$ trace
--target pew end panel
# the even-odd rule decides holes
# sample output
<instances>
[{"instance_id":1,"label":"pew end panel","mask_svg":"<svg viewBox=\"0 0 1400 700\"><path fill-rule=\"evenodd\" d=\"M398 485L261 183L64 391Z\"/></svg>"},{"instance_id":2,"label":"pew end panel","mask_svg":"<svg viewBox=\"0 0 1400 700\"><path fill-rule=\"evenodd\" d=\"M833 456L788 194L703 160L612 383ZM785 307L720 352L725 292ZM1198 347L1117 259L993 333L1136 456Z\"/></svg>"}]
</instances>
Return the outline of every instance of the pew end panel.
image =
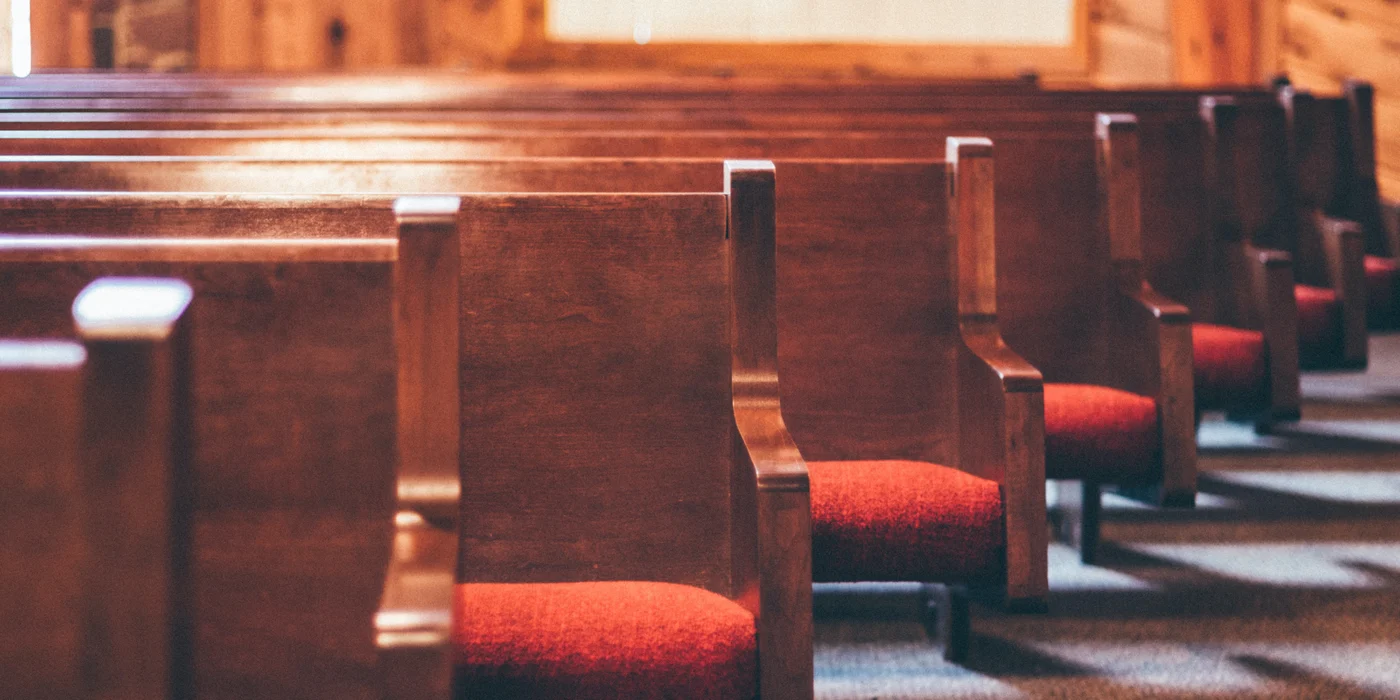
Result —
<instances>
[{"instance_id":1,"label":"pew end panel","mask_svg":"<svg viewBox=\"0 0 1400 700\"><path fill-rule=\"evenodd\" d=\"M1228 245L1227 252L1240 261L1239 266L1245 270L1249 284L1239 305L1250 312L1244 318L1246 327L1262 331L1269 354L1270 407L1264 415L1255 418L1265 428L1275 422L1300 420L1301 416L1301 395L1298 350L1297 304L1291 254L1282 251L1257 248L1247 243L1238 242Z\"/></svg>"},{"instance_id":2,"label":"pew end panel","mask_svg":"<svg viewBox=\"0 0 1400 700\"><path fill-rule=\"evenodd\" d=\"M1295 290L1294 258L1292 254L1253 240L1247 235L1240 208L1237 182L1240 178L1237 127L1239 109L1232 99L1208 96L1201 99L1200 112L1205 125L1206 158L1204 179L1208 187L1212 226L1216 233L1217 246L1223 251L1229 279L1243 279L1245 284L1231 288L1232 322L1262 332L1269 353L1270 411L1257 419L1257 427L1266 430L1273 420L1293 420L1295 412L1300 411L1298 313Z\"/></svg>"},{"instance_id":3,"label":"pew end panel","mask_svg":"<svg viewBox=\"0 0 1400 700\"><path fill-rule=\"evenodd\" d=\"M454 622L452 593L457 571L461 489L456 447L459 441L458 342L456 333L432 333L429 321L460 309L458 278L460 267L456 235L461 199L445 195L396 198L393 207L399 244L394 273L394 328L397 375L397 416L396 505L394 543L380 606L375 618L376 641L386 698L451 697L453 670L450 642Z\"/></svg>"},{"instance_id":4,"label":"pew end panel","mask_svg":"<svg viewBox=\"0 0 1400 700\"><path fill-rule=\"evenodd\" d=\"M1191 506L1195 501L1196 476L1194 375L1190 312L1186 307L1155 291L1145 277L1142 253L1141 182L1137 117L1133 115L1100 113L1096 118L1098 209L1100 234L1108 239L1116 293L1108 321L1112 330L1111 363L1118 370L1115 386L1155 399L1160 435L1160 481L1143 490L1144 484L1124 484L1129 495L1144 496L1156 505Z\"/></svg>"},{"instance_id":5,"label":"pew end panel","mask_svg":"<svg viewBox=\"0 0 1400 700\"><path fill-rule=\"evenodd\" d=\"M393 243L381 238L379 242L198 240L25 235L0 240L0 279L11 294L0 316L0 330L62 338L74 334L64 315L67 300L92 279L108 275L177 277L187 282L201 301L191 307L190 364L193 497L194 682L215 697L242 697L250 693L302 697L380 698L385 689L375 645L375 612L383 598L394 529L394 356L390 306ZM223 206L237 210L239 199L220 196Z\"/></svg>"},{"instance_id":6,"label":"pew end panel","mask_svg":"<svg viewBox=\"0 0 1400 700\"><path fill-rule=\"evenodd\" d=\"M67 698L83 696L82 676L83 580L86 552L80 454L84 346L71 341L0 340L0 454L5 455L0 477L0 553L6 563L0 570L0 664L5 670L6 691L25 698Z\"/></svg>"},{"instance_id":7,"label":"pew end panel","mask_svg":"<svg viewBox=\"0 0 1400 700\"><path fill-rule=\"evenodd\" d=\"M1367 254L1391 258L1400 257L1400 236L1393 233L1394 229L1387 226L1385 220L1386 204L1380 195L1377 168L1375 98L1374 84L1364 80L1348 79L1343 82L1342 91L1346 114L1344 126L1342 168L1334 209L1329 212L1343 218L1359 222L1365 234L1365 250Z\"/></svg>"},{"instance_id":8,"label":"pew end panel","mask_svg":"<svg viewBox=\"0 0 1400 700\"><path fill-rule=\"evenodd\" d=\"M1048 596L1044 451L1045 447L1043 380L1039 372L1004 343L997 321L996 293L995 190L994 147L989 139L955 137L946 140L949 183L948 226L957 247L956 273L960 338L957 348L960 468L1001 484L1006 508L1006 580L1003 594L1008 608L1043 611Z\"/></svg>"},{"instance_id":9,"label":"pew end panel","mask_svg":"<svg viewBox=\"0 0 1400 700\"><path fill-rule=\"evenodd\" d=\"M759 662L755 679L764 698L811 698L810 546L804 465L782 423L777 393L773 324L771 271L772 221L772 169L738 164L732 213L724 194L508 195L465 198L455 236L404 235L402 257L428 260L435 254L409 248L443 244L457 248L457 306L431 305L415 322L456 335L458 344L459 466L462 477L456 640L459 655L471 653L476 625L526 623L483 620L468 613L479 596L602 595L621 586L665 586L723 598L753 621ZM481 659L455 669L458 691L486 683L474 670L496 662ZM684 616L691 609L683 605L666 613ZM400 278L400 290L422 285Z\"/></svg>"},{"instance_id":10,"label":"pew end panel","mask_svg":"<svg viewBox=\"0 0 1400 700\"><path fill-rule=\"evenodd\" d=\"M1341 317L1341 356L1333 369L1364 370L1368 363L1367 299L1365 264L1365 233L1361 225L1353 221L1328 217L1318 212L1314 214L1324 251L1330 287L1339 302Z\"/></svg>"},{"instance_id":11,"label":"pew end panel","mask_svg":"<svg viewBox=\"0 0 1400 700\"><path fill-rule=\"evenodd\" d=\"M767 660L760 668L760 698L811 697L805 690L813 681L812 561L810 485L806 464L783 419L778 367L776 169L769 161L725 161L725 192L729 200L727 229L731 309L735 467L733 489L736 514L756 510L756 532L750 533L739 523L733 528L734 584L741 600L752 600L752 591L757 592L757 605L749 604L759 623L759 658Z\"/></svg>"},{"instance_id":12,"label":"pew end panel","mask_svg":"<svg viewBox=\"0 0 1400 700\"><path fill-rule=\"evenodd\" d=\"M108 277L95 280L78 294L70 310L76 334L85 346L82 490L88 559L84 568L83 637L86 691L95 695L167 697L192 696L196 686L194 544L195 482L193 476L190 357L193 290L184 282L172 279Z\"/></svg>"}]
</instances>

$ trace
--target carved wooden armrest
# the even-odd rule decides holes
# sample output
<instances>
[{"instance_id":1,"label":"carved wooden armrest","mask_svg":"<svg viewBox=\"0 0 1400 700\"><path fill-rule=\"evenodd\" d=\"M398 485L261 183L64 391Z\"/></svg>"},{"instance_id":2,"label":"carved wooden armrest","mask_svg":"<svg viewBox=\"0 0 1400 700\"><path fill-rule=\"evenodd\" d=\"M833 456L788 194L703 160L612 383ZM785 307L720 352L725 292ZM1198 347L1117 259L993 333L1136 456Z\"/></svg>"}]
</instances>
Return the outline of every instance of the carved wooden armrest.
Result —
<instances>
[{"instance_id":1,"label":"carved wooden armrest","mask_svg":"<svg viewBox=\"0 0 1400 700\"><path fill-rule=\"evenodd\" d=\"M1319 224L1331 287L1337 296L1342 318L1342 363L1345 368L1364 368L1367 363L1368 338L1366 324L1366 311L1367 299L1364 264L1364 232L1356 222L1324 216L1319 216Z\"/></svg>"},{"instance_id":2,"label":"carved wooden armrest","mask_svg":"<svg viewBox=\"0 0 1400 700\"><path fill-rule=\"evenodd\" d=\"M1042 374L1006 345L992 320L973 322L964 320L958 356L960 467L965 471L997 481L1002 487L1006 522L1006 605L1014 609L1043 609L1048 595L1048 571L1047 567L1044 408Z\"/></svg>"},{"instance_id":3,"label":"carved wooden armrest","mask_svg":"<svg viewBox=\"0 0 1400 700\"><path fill-rule=\"evenodd\" d=\"M809 479L806 465L783 422L777 400L735 398L735 422L741 445L735 445L740 468L750 467L756 489L756 558L758 643L763 666L761 674L761 697L809 700L813 694L812 639L812 564Z\"/></svg>"},{"instance_id":4,"label":"carved wooden armrest","mask_svg":"<svg viewBox=\"0 0 1400 700\"><path fill-rule=\"evenodd\" d=\"M1194 369L1190 314L1185 306L1158 293L1144 281L1137 285L1121 289L1115 317L1115 342L1121 342L1128 357L1141 357L1143 361L1126 365L1135 369L1122 376L1125 388L1152 397L1157 401L1161 437L1162 481L1156 500L1161 505L1188 507L1194 504L1197 477L1195 439Z\"/></svg>"},{"instance_id":5,"label":"carved wooden armrest","mask_svg":"<svg viewBox=\"0 0 1400 700\"><path fill-rule=\"evenodd\" d=\"M1292 256L1284 251L1259 248L1246 244L1241 250L1248 276L1249 289L1244 295L1248 325L1264 335L1270 359L1270 407L1268 415L1260 417L1266 421L1298 420L1301 404L1298 345L1297 310Z\"/></svg>"}]
</instances>

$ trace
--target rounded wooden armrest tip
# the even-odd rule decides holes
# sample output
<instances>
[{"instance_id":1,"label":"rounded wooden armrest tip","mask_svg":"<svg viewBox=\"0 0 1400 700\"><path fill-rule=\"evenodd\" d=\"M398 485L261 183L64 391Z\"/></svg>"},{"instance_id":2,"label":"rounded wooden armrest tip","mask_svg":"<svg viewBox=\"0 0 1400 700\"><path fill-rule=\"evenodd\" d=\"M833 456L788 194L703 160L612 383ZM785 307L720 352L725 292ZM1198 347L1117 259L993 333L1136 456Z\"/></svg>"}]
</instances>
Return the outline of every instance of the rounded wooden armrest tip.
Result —
<instances>
[{"instance_id":1,"label":"rounded wooden armrest tip","mask_svg":"<svg viewBox=\"0 0 1400 700\"><path fill-rule=\"evenodd\" d=\"M1291 266L1292 262L1291 254L1285 251L1273 249L1254 249L1252 253L1256 260L1267 267L1272 268Z\"/></svg>"},{"instance_id":2,"label":"rounded wooden armrest tip","mask_svg":"<svg viewBox=\"0 0 1400 700\"><path fill-rule=\"evenodd\" d=\"M984 137L965 137L951 136L946 138L946 160L951 163L955 163L962 159L981 157L988 158L993 157L994 151L994 145L991 139Z\"/></svg>"},{"instance_id":3,"label":"rounded wooden armrest tip","mask_svg":"<svg viewBox=\"0 0 1400 700\"><path fill-rule=\"evenodd\" d=\"M1138 120L1136 114L1126 113L1116 113L1098 112L1096 116L1096 125L1097 133L1102 137L1113 131L1129 131L1137 128Z\"/></svg>"},{"instance_id":4,"label":"rounded wooden armrest tip","mask_svg":"<svg viewBox=\"0 0 1400 700\"><path fill-rule=\"evenodd\" d=\"M1210 117L1220 113L1233 114L1239 109L1234 96L1219 95L1205 95L1200 98L1199 102L1200 110L1203 116Z\"/></svg>"},{"instance_id":5,"label":"rounded wooden armrest tip","mask_svg":"<svg viewBox=\"0 0 1400 700\"><path fill-rule=\"evenodd\" d=\"M393 209L398 224L446 224L454 221L461 207L461 197L441 195L400 196L394 200Z\"/></svg>"},{"instance_id":6,"label":"rounded wooden armrest tip","mask_svg":"<svg viewBox=\"0 0 1400 700\"><path fill-rule=\"evenodd\" d=\"M96 280L83 289L73 303L72 312L75 325L81 337L88 340L110 340L128 338L162 339L168 336L193 299L193 292L190 286L181 280L164 278L109 277Z\"/></svg>"}]
</instances>

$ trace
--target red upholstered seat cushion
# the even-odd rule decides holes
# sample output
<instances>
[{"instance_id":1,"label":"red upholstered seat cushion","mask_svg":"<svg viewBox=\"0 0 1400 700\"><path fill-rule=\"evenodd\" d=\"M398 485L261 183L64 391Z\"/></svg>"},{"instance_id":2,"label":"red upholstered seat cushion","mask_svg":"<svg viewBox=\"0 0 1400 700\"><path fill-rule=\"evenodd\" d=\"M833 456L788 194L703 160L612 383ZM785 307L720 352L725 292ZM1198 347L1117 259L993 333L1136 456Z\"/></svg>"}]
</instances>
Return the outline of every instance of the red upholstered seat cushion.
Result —
<instances>
[{"instance_id":1,"label":"red upholstered seat cushion","mask_svg":"<svg viewBox=\"0 0 1400 700\"><path fill-rule=\"evenodd\" d=\"M1160 434L1155 400L1138 394L1095 385L1046 383L1044 387L1047 477L1057 479L1080 479L1109 484L1126 484L1141 483L1160 473Z\"/></svg>"},{"instance_id":2,"label":"red upholstered seat cushion","mask_svg":"<svg viewBox=\"0 0 1400 700\"><path fill-rule=\"evenodd\" d=\"M1260 409L1266 406L1269 396L1267 347L1262 332L1203 323L1194 323L1192 328L1196 406L1201 410L1233 410Z\"/></svg>"},{"instance_id":3,"label":"red upholstered seat cushion","mask_svg":"<svg viewBox=\"0 0 1400 700\"><path fill-rule=\"evenodd\" d=\"M1377 327L1389 328L1395 325L1395 307L1397 291L1397 273L1400 269L1396 259L1373 256L1366 256L1364 262L1367 294L1368 298L1367 313L1368 324Z\"/></svg>"},{"instance_id":4,"label":"red upholstered seat cushion","mask_svg":"<svg viewBox=\"0 0 1400 700\"><path fill-rule=\"evenodd\" d=\"M1005 539L1003 500L999 484L949 467L917 461L863 461L809 462L814 580L825 582L889 581L946 582L965 581L1001 572Z\"/></svg>"},{"instance_id":5,"label":"red upholstered seat cushion","mask_svg":"<svg viewBox=\"0 0 1400 700\"><path fill-rule=\"evenodd\" d=\"M1335 364L1341 360L1341 310L1335 292L1330 289L1296 284L1295 291L1298 313L1298 328L1300 343L1300 365L1304 367L1324 367Z\"/></svg>"},{"instance_id":6,"label":"red upholstered seat cushion","mask_svg":"<svg viewBox=\"0 0 1400 700\"><path fill-rule=\"evenodd\" d=\"M556 698L587 699L642 698L752 699L757 689L756 625L753 616L739 605L719 595L695 587L651 582L589 582L548 584L460 584L456 589L456 626L453 637L459 688L465 698Z\"/></svg>"}]
</instances>

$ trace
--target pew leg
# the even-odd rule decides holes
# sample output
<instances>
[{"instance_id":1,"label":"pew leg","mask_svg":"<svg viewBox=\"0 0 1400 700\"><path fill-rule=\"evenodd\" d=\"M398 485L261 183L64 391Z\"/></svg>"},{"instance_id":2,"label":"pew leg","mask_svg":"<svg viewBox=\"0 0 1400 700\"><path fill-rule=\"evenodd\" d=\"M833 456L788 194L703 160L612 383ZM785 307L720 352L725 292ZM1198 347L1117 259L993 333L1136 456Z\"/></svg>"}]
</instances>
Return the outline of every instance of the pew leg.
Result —
<instances>
[{"instance_id":1,"label":"pew leg","mask_svg":"<svg viewBox=\"0 0 1400 700\"><path fill-rule=\"evenodd\" d=\"M946 584L923 584L925 600L924 625L928 636L942 646L945 660L954 663L962 663L966 661L970 644L971 628L970 605L971 596L966 585Z\"/></svg>"},{"instance_id":2,"label":"pew leg","mask_svg":"<svg viewBox=\"0 0 1400 700\"><path fill-rule=\"evenodd\" d=\"M1102 491L1100 483L1059 481L1056 484L1058 501L1054 521L1054 531L1057 539L1079 550L1082 563L1094 565L1100 536Z\"/></svg>"}]
</instances>

